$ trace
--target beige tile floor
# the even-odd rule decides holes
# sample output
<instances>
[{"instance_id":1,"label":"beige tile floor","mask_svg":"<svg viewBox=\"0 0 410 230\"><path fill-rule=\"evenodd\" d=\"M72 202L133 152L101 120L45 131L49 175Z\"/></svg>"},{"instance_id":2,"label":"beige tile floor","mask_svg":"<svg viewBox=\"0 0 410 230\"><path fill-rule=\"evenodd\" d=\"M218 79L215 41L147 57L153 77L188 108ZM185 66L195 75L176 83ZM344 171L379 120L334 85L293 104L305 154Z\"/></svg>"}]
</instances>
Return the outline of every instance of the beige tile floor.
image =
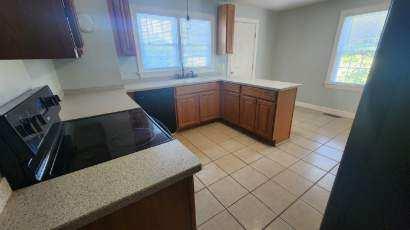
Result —
<instances>
[{"instance_id":1,"label":"beige tile floor","mask_svg":"<svg viewBox=\"0 0 410 230\"><path fill-rule=\"evenodd\" d=\"M178 139L200 158L204 168L194 176L197 223L199 230L226 230L243 229L256 230L261 229L280 230L284 229L309 230L314 230L319 228L333 184L352 123L350 119L330 117L319 112L296 107L294 116L291 139L274 147L266 145L247 135L220 122L216 122L175 134Z\"/></svg>"}]
</instances>

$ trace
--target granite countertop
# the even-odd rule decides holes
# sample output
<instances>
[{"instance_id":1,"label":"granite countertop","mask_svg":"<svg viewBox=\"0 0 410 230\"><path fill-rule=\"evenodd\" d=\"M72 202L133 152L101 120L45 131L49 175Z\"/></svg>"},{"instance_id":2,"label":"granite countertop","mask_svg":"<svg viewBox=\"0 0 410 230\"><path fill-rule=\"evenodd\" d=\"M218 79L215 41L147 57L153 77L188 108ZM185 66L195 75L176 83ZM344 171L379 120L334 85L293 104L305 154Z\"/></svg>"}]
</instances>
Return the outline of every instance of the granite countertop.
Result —
<instances>
[{"instance_id":1,"label":"granite countertop","mask_svg":"<svg viewBox=\"0 0 410 230\"><path fill-rule=\"evenodd\" d=\"M150 148L84 169L12 192L8 201L0 215L0 225L2 230L11 229L76 229L154 193L187 177L191 176L202 168L199 159L194 155L177 140ZM137 108L140 107L128 97L124 89L116 89L84 93L68 94L64 96L61 115L63 120L68 120Z\"/></svg>"},{"instance_id":2,"label":"granite countertop","mask_svg":"<svg viewBox=\"0 0 410 230\"><path fill-rule=\"evenodd\" d=\"M244 79L228 79L221 77L196 77L198 78L179 79L175 79L159 81L155 81L151 80L143 81L137 82L139 83L128 84L124 86L127 92L131 92L171 87L190 85L220 81L236 83L245 85L261 87L267 89L280 91L298 87L302 85L301 84L286 82L275 81L263 79L246 80Z\"/></svg>"},{"instance_id":3,"label":"granite countertop","mask_svg":"<svg viewBox=\"0 0 410 230\"><path fill-rule=\"evenodd\" d=\"M61 103L60 117L63 121L92 116L117 112L141 107L127 95L125 89L108 89L106 90L91 90L85 91L81 90L77 92L66 93Z\"/></svg>"}]
</instances>

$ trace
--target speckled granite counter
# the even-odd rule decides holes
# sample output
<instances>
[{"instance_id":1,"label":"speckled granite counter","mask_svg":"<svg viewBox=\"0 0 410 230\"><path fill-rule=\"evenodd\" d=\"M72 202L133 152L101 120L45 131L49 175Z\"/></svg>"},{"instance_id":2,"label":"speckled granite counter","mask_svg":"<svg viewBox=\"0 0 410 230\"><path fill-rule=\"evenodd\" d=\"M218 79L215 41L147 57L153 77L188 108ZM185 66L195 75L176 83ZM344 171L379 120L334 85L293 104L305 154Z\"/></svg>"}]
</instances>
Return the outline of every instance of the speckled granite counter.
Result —
<instances>
[{"instance_id":1,"label":"speckled granite counter","mask_svg":"<svg viewBox=\"0 0 410 230\"><path fill-rule=\"evenodd\" d=\"M16 230L21 229L74 229L80 227L156 192L198 172L201 168L200 160L178 141L174 140L170 142L115 159L101 164L78 171L13 192L0 216L0 230L10 229ZM123 90L115 90L99 91L88 93L67 94L63 99L62 108L62 119L67 120L136 108L140 107L128 97Z\"/></svg>"},{"instance_id":2,"label":"speckled granite counter","mask_svg":"<svg viewBox=\"0 0 410 230\"><path fill-rule=\"evenodd\" d=\"M220 81L236 83L245 85L261 87L262 88L280 91L298 87L302 85L302 84L293 83L276 81L261 79L248 80L234 79L226 79L222 77L196 77L198 78L178 79L159 81L142 81L137 83L129 84L125 85L125 89L129 92L164 88L168 87L172 87L205 83Z\"/></svg>"},{"instance_id":3,"label":"speckled granite counter","mask_svg":"<svg viewBox=\"0 0 410 230\"><path fill-rule=\"evenodd\" d=\"M126 93L125 89L111 89L109 90L91 90L84 92L80 91L73 93L75 92L66 93L61 103L61 107L60 118L63 120L68 120L104 114L116 112L137 108L140 106L132 100Z\"/></svg>"}]
</instances>

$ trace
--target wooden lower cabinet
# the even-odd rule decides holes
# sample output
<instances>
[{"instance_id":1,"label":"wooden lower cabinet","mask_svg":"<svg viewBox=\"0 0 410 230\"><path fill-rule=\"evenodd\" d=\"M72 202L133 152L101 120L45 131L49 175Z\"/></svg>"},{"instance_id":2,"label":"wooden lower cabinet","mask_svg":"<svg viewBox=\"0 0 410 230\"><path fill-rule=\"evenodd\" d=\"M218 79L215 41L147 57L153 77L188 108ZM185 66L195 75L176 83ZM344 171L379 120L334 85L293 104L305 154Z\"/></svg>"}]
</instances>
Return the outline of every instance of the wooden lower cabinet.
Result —
<instances>
[{"instance_id":1,"label":"wooden lower cabinet","mask_svg":"<svg viewBox=\"0 0 410 230\"><path fill-rule=\"evenodd\" d=\"M195 94L196 95L189 95L181 96L176 98L176 107L178 124L178 128L180 129L189 127L194 126L200 124L200 96Z\"/></svg>"},{"instance_id":2,"label":"wooden lower cabinet","mask_svg":"<svg viewBox=\"0 0 410 230\"><path fill-rule=\"evenodd\" d=\"M273 139L274 117L275 119L275 103L266 100L260 99L258 99L257 102L256 112L257 116L256 123L256 127L255 131L258 135L267 139Z\"/></svg>"},{"instance_id":3,"label":"wooden lower cabinet","mask_svg":"<svg viewBox=\"0 0 410 230\"><path fill-rule=\"evenodd\" d=\"M241 127L250 131L255 131L255 127L257 114L257 100L256 98L242 95L240 97L240 113L239 118L240 116L240 121L239 123Z\"/></svg>"},{"instance_id":4,"label":"wooden lower cabinet","mask_svg":"<svg viewBox=\"0 0 410 230\"><path fill-rule=\"evenodd\" d=\"M233 124L239 125L240 102L240 96L238 93L227 91L223 91L222 96L222 106L221 104L222 110L222 115L223 119Z\"/></svg>"},{"instance_id":5,"label":"wooden lower cabinet","mask_svg":"<svg viewBox=\"0 0 410 230\"><path fill-rule=\"evenodd\" d=\"M178 128L181 129L196 126L208 121L214 120L220 118L234 125L239 126L264 139L271 142L276 143L289 139L290 135L292 122L297 90L296 88L280 91L268 90L260 87L250 86L223 82L225 83L208 83L181 87L177 87L176 94L176 107L178 124Z\"/></svg>"},{"instance_id":6,"label":"wooden lower cabinet","mask_svg":"<svg viewBox=\"0 0 410 230\"><path fill-rule=\"evenodd\" d=\"M171 229L186 230L192 230L196 229L194 193L193 177L191 176L143 199L127 206L95 221L81 228L83 230L111 230L115 229L128 230L154 230L167 230Z\"/></svg>"},{"instance_id":7,"label":"wooden lower cabinet","mask_svg":"<svg viewBox=\"0 0 410 230\"><path fill-rule=\"evenodd\" d=\"M220 117L220 100L219 91L214 90L216 91L211 91L202 93L201 92L199 102L200 100L200 122L204 122L216 119Z\"/></svg>"}]
</instances>

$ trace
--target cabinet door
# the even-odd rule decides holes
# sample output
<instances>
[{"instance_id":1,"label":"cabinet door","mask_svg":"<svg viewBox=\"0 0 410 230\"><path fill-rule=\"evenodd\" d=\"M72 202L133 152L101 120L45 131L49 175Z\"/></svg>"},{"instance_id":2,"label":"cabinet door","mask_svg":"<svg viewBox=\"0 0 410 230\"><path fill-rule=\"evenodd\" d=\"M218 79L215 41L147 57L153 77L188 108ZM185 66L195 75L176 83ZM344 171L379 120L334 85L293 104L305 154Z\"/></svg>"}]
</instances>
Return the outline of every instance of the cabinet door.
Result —
<instances>
[{"instance_id":1,"label":"cabinet door","mask_svg":"<svg viewBox=\"0 0 410 230\"><path fill-rule=\"evenodd\" d=\"M257 103L257 99L253 97L245 96L241 95L240 100L240 126L250 131L255 131L256 117Z\"/></svg>"},{"instance_id":2,"label":"cabinet door","mask_svg":"<svg viewBox=\"0 0 410 230\"><path fill-rule=\"evenodd\" d=\"M200 123L199 99L199 95L195 94L196 95L190 95L179 97L177 97L177 108L178 126L180 129L183 128L196 125Z\"/></svg>"},{"instance_id":3,"label":"cabinet door","mask_svg":"<svg viewBox=\"0 0 410 230\"><path fill-rule=\"evenodd\" d=\"M82 52L81 48L75 45L82 45L80 34L72 34L79 31L74 6L72 0L46 0L38 1L34 0L16 1L8 0L3 2L0 8L1 28L2 35L0 37L0 59L45 59L68 58L78 58Z\"/></svg>"},{"instance_id":4,"label":"cabinet door","mask_svg":"<svg viewBox=\"0 0 410 230\"><path fill-rule=\"evenodd\" d=\"M274 114L275 116L275 104L272 102L261 99L258 99L257 103L256 126L256 133L265 138L272 140L273 138Z\"/></svg>"},{"instance_id":5,"label":"cabinet door","mask_svg":"<svg viewBox=\"0 0 410 230\"><path fill-rule=\"evenodd\" d=\"M220 113L219 92L220 91L212 91L208 92L202 93L200 95L200 118L201 122L212 120L218 118Z\"/></svg>"},{"instance_id":6,"label":"cabinet door","mask_svg":"<svg viewBox=\"0 0 410 230\"><path fill-rule=\"evenodd\" d=\"M239 124L239 118L240 98L239 94L227 91L223 91L222 105L223 111L223 117L225 120L234 124Z\"/></svg>"}]
</instances>

